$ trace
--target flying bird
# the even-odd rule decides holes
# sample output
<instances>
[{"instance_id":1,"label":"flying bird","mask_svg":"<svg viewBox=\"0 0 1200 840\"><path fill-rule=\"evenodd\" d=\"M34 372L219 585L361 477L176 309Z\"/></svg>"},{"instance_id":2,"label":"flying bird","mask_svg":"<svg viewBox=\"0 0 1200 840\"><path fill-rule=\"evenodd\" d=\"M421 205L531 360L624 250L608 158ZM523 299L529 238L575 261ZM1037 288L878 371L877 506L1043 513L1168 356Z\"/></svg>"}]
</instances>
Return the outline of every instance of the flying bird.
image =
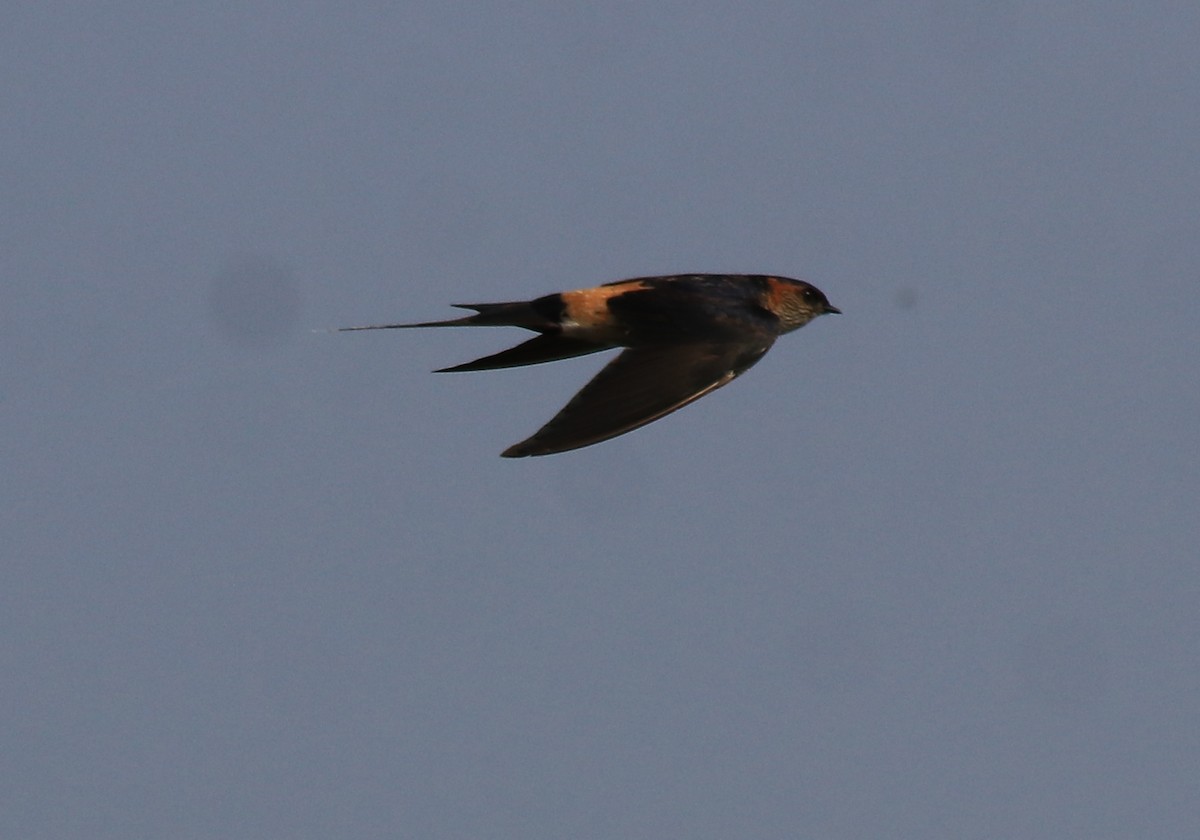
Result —
<instances>
[{"instance_id":1,"label":"flying bird","mask_svg":"<svg viewBox=\"0 0 1200 840\"><path fill-rule=\"evenodd\" d=\"M644 426L727 384L762 358L779 335L798 329L822 314L840 313L820 290L805 281L766 275L689 274L628 279L590 288L551 294L528 301L454 305L476 314L443 321L346 327L338 331L461 326L517 326L539 334L507 350L436 372L478 371L537 364L618 348L625 348L535 434L503 451L502 457L522 457L558 453L602 442Z\"/></svg>"}]
</instances>

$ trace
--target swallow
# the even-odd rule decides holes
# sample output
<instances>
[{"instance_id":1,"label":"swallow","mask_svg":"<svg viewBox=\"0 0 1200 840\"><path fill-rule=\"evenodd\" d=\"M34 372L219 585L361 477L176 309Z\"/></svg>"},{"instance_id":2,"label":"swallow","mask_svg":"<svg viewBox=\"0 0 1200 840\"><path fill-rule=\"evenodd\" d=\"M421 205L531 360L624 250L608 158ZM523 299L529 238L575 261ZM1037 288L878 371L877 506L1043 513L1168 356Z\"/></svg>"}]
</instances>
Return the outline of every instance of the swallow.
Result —
<instances>
[{"instance_id":1,"label":"swallow","mask_svg":"<svg viewBox=\"0 0 1200 840\"><path fill-rule=\"evenodd\" d=\"M551 294L528 301L453 305L475 314L442 321L345 327L337 331L467 326L513 326L533 331L538 335L510 349L435 372L482 371L543 363L619 348L625 348L590 380L554 417L530 437L504 450L502 457L514 458L564 452L605 441L653 422L732 381L762 358L780 335L802 327L818 315L840 313L815 286L801 280L765 275L690 274L629 279L584 289Z\"/></svg>"}]
</instances>

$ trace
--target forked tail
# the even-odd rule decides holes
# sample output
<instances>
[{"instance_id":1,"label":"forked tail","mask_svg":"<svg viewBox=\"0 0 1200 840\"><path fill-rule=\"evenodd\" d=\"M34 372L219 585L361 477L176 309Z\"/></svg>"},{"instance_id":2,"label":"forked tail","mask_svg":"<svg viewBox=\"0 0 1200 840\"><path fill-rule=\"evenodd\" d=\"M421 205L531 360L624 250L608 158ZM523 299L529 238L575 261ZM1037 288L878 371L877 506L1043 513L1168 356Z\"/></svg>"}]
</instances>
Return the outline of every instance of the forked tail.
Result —
<instances>
[{"instance_id":1,"label":"forked tail","mask_svg":"<svg viewBox=\"0 0 1200 840\"><path fill-rule=\"evenodd\" d=\"M458 308L473 310L476 314L454 319L427 322L369 325L340 328L336 331L350 331L460 326L516 326L539 332L554 331L558 329L562 306L560 301L555 305L554 301L558 296L552 295L532 301L476 304L453 304Z\"/></svg>"}]
</instances>

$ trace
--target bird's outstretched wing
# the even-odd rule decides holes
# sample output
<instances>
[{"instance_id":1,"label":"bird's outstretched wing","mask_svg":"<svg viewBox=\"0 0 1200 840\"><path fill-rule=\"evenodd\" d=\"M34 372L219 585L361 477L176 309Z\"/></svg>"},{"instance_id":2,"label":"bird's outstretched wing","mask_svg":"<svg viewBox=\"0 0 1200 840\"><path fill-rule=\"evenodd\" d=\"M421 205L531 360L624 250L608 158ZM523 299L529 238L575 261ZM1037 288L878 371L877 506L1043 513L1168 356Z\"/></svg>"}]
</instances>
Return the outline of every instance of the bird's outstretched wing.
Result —
<instances>
[{"instance_id":1,"label":"bird's outstretched wing","mask_svg":"<svg viewBox=\"0 0 1200 840\"><path fill-rule=\"evenodd\" d=\"M510 447L501 454L505 457L519 457L550 454L579 448L618 436L654 421L688 404L731 381L758 361L772 345L775 336L759 335L751 342L731 342L641 346L626 349L606 366L554 417L531 437Z\"/></svg>"}]
</instances>

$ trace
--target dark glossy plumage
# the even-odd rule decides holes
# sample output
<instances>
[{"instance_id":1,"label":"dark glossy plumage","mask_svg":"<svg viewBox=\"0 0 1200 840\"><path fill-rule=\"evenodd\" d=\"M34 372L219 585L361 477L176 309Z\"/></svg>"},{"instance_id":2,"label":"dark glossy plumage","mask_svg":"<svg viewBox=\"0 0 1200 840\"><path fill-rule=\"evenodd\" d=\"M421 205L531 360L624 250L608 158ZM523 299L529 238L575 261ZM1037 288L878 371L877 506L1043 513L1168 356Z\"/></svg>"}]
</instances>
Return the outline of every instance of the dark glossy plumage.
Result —
<instances>
[{"instance_id":1,"label":"dark glossy plumage","mask_svg":"<svg viewBox=\"0 0 1200 840\"><path fill-rule=\"evenodd\" d=\"M514 303L457 305L476 314L444 321L343 328L349 330L458 326L519 326L539 335L505 351L445 369L441 372L484 370L543 363L619 347L626 348L606 366L545 425L532 436L502 452L507 458L564 452L606 440L648 424L728 383L757 362L780 335L798 328L819 315L839 312L817 288L803 281L767 275L715 275L695 274L631 279Z\"/></svg>"}]
</instances>

